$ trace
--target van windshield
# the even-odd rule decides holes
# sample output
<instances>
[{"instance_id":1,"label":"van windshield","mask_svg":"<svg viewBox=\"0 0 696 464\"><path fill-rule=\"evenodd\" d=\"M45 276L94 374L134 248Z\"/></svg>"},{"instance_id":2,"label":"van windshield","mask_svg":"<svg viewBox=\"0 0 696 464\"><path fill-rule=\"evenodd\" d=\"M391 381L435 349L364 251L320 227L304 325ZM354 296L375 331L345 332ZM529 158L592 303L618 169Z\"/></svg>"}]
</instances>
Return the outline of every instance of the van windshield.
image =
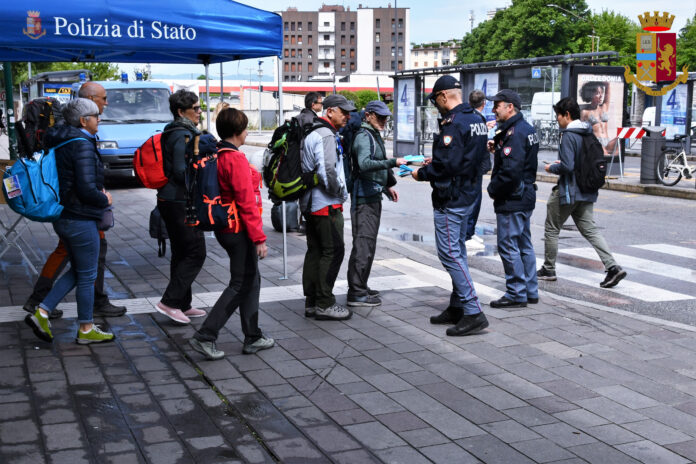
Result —
<instances>
[{"instance_id":1,"label":"van windshield","mask_svg":"<svg viewBox=\"0 0 696 464\"><path fill-rule=\"evenodd\" d=\"M168 122L174 120L168 106L170 93L168 89L148 88L125 88L123 89L107 89L107 98L108 104L104 109L100 120L100 124L126 124Z\"/></svg>"}]
</instances>

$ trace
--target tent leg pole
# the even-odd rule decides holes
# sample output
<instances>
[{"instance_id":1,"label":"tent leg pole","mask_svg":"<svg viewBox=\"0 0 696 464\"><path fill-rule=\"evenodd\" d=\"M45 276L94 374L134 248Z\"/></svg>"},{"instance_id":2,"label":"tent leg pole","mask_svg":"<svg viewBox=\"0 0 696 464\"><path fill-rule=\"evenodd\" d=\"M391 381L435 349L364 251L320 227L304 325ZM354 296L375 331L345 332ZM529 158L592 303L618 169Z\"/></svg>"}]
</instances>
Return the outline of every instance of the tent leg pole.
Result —
<instances>
[{"instance_id":1,"label":"tent leg pole","mask_svg":"<svg viewBox=\"0 0 696 464\"><path fill-rule=\"evenodd\" d=\"M207 63L205 64L206 90L206 127L208 132L210 132L210 105L209 82L209 64Z\"/></svg>"},{"instance_id":2,"label":"tent leg pole","mask_svg":"<svg viewBox=\"0 0 696 464\"><path fill-rule=\"evenodd\" d=\"M283 276L279 280L288 280L287 271L287 236L286 213L286 202L282 201L281 205L282 211L282 218L283 240Z\"/></svg>"},{"instance_id":3,"label":"tent leg pole","mask_svg":"<svg viewBox=\"0 0 696 464\"><path fill-rule=\"evenodd\" d=\"M223 74L223 64L221 61L220 66L220 101L222 102L224 101Z\"/></svg>"},{"instance_id":4,"label":"tent leg pole","mask_svg":"<svg viewBox=\"0 0 696 464\"><path fill-rule=\"evenodd\" d=\"M278 80L278 91L279 117L278 126L282 125L284 121L283 106L283 101L282 78L282 58L277 58L278 66L277 76Z\"/></svg>"}]
</instances>

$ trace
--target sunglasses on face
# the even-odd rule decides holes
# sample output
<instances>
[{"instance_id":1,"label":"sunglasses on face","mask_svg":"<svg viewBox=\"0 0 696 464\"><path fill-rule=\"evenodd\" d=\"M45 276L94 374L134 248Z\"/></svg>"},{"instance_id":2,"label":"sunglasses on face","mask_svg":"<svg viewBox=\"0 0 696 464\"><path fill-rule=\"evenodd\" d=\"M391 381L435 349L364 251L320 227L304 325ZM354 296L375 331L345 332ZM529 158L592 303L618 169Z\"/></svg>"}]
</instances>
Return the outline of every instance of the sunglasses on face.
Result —
<instances>
[{"instance_id":1,"label":"sunglasses on face","mask_svg":"<svg viewBox=\"0 0 696 464\"><path fill-rule=\"evenodd\" d=\"M196 112L202 111L201 106L199 105L195 105L197 106L192 106L190 109L194 110Z\"/></svg>"}]
</instances>

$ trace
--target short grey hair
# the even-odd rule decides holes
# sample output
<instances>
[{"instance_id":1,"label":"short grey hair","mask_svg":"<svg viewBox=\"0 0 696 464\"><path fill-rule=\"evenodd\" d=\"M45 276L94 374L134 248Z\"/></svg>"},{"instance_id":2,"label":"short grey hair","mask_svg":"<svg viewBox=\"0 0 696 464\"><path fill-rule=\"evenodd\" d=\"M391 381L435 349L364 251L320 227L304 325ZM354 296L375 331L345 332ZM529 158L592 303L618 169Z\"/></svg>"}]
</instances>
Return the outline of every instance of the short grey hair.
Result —
<instances>
[{"instance_id":1,"label":"short grey hair","mask_svg":"<svg viewBox=\"0 0 696 464\"><path fill-rule=\"evenodd\" d=\"M474 89L469 95L469 103L472 108L477 109L485 103L486 97L483 91L478 89Z\"/></svg>"},{"instance_id":2,"label":"short grey hair","mask_svg":"<svg viewBox=\"0 0 696 464\"><path fill-rule=\"evenodd\" d=\"M77 128L81 128L80 118L83 117L88 118L99 114L99 108L93 101L85 98L76 98L64 105L62 112L64 119L69 125Z\"/></svg>"}]
</instances>

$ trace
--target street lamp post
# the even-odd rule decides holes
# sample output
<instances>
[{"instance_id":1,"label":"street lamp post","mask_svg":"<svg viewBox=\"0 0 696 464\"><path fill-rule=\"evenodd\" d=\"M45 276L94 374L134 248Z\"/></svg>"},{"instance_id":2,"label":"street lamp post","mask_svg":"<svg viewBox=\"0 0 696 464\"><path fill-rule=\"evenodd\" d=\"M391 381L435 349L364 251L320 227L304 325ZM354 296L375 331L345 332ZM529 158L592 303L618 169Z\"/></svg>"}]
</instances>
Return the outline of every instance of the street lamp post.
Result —
<instances>
[{"instance_id":1,"label":"street lamp post","mask_svg":"<svg viewBox=\"0 0 696 464\"><path fill-rule=\"evenodd\" d=\"M593 21L589 18L586 17L584 18L571 11L567 10L567 9L555 4L548 4L545 6L555 8L573 16L581 20L585 20L589 22L592 28L591 47L591 52L595 53L594 40L596 36L595 31L595 27ZM599 46L597 46L597 52L598 50Z\"/></svg>"}]
</instances>

